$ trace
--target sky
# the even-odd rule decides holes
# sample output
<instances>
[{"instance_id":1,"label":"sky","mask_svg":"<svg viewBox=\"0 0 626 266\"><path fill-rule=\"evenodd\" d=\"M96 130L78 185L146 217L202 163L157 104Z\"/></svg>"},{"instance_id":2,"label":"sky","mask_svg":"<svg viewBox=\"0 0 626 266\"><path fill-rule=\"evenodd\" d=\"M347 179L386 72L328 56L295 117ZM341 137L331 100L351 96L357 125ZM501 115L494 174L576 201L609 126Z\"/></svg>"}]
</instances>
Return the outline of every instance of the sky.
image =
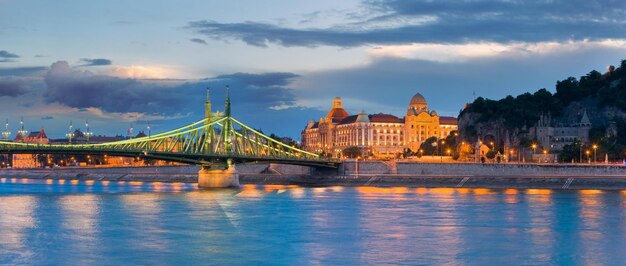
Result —
<instances>
[{"instance_id":1,"label":"sky","mask_svg":"<svg viewBox=\"0 0 626 266\"><path fill-rule=\"evenodd\" d=\"M309 120L317 120L328 112L334 97L341 97L347 112L390 113L402 118L412 96L420 92L439 115L456 116L466 103L479 96L495 99L545 88L553 92L556 81L572 76L579 77L594 69L602 72L626 58L626 0L455 1L401 0L332 0L302 1L272 0L212 1L100 0L86 1L0 0L0 120L8 120L14 138L22 117L26 129L34 132L43 127L51 138L63 138L70 123L84 130L86 120L95 135L125 135L131 125L136 133L150 126L153 133L166 131L201 119L204 114L205 91L209 86L214 111L223 111L226 84L231 87L233 115L239 120L262 131L297 138Z\"/></svg>"}]
</instances>

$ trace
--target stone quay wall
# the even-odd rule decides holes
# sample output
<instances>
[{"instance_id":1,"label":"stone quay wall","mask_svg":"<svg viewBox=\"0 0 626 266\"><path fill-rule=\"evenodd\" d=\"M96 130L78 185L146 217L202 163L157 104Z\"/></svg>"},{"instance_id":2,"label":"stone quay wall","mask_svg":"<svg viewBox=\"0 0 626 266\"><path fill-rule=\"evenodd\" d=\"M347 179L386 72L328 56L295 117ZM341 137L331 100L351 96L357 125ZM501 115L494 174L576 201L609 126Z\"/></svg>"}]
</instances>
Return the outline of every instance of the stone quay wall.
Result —
<instances>
[{"instance_id":1,"label":"stone quay wall","mask_svg":"<svg viewBox=\"0 0 626 266\"><path fill-rule=\"evenodd\" d=\"M620 165L584 165L562 164L491 164L469 163L426 163L404 162L392 162L388 163L364 161L359 161L357 167L357 162L351 161L342 163L339 175L356 175L358 170L358 175L387 175L410 176L427 176L494 177L530 176L534 177L549 176L576 177L591 177L595 176L600 177L626 177L626 166Z\"/></svg>"}]
</instances>

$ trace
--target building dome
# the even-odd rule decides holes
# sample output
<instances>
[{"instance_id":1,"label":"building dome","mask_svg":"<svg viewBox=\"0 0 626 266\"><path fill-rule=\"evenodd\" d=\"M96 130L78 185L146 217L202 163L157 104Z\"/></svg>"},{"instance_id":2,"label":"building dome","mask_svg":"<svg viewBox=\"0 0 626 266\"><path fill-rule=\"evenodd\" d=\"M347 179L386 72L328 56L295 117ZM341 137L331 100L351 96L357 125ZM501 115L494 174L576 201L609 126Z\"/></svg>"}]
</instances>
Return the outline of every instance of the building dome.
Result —
<instances>
[{"instance_id":1,"label":"building dome","mask_svg":"<svg viewBox=\"0 0 626 266\"><path fill-rule=\"evenodd\" d=\"M410 102L410 105L427 105L427 103L425 99L420 93L416 93L412 98Z\"/></svg>"},{"instance_id":2,"label":"building dome","mask_svg":"<svg viewBox=\"0 0 626 266\"><path fill-rule=\"evenodd\" d=\"M332 108L327 115L326 118L335 121L339 121L349 116L349 114L343 107L341 98L337 97L333 99L333 106Z\"/></svg>"},{"instance_id":3,"label":"building dome","mask_svg":"<svg viewBox=\"0 0 626 266\"><path fill-rule=\"evenodd\" d=\"M429 111L428 106L425 99L420 93L416 93L412 98L410 102L409 107L407 110L407 116L416 116L421 113L423 112L427 112Z\"/></svg>"}]
</instances>

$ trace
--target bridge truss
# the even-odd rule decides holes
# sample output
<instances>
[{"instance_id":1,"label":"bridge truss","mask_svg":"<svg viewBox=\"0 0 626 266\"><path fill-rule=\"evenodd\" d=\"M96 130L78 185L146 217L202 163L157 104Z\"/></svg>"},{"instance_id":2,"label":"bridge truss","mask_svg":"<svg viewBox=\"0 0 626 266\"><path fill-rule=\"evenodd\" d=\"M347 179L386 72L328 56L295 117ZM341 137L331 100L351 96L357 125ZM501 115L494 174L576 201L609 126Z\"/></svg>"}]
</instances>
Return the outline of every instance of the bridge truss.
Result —
<instances>
[{"instance_id":1,"label":"bridge truss","mask_svg":"<svg viewBox=\"0 0 626 266\"><path fill-rule=\"evenodd\" d=\"M0 141L0 153L7 154L103 154L113 156L135 157L201 165L244 163L249 162L270 162L335 168L338 162L291 146L269 137L237 120L230 115L230 98L226 99L226 112L222 114L211 114L207 111L207 117L194 123L166 132L150 136L113 142L93 144L41 144ZM207 102L210 109L210 104L207 98Z\"/></svg>"}]
</instances>

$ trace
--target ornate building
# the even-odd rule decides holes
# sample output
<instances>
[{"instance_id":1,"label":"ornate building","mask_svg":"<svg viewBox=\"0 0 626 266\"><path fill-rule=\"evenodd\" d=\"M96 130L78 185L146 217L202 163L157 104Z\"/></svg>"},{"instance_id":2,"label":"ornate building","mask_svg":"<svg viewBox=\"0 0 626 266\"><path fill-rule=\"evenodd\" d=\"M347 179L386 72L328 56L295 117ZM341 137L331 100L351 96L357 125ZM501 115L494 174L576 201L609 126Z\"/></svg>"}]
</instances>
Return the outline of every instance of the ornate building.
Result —
<instances>
[{"instance_id":1,"label":"ornate building","mask_svg":"<svg viewBox=\"0 0 626 266\"><path fill-rule=\"evenodd\" d=\"M554 125L551 115L541 115L534 132L535 136L539 143L542 149L546 149L550 151L557 150L562 150L565 145L568 145L578 141L585 143L589 142L589 132L591 128L591 123L586 111L587 110L583 110L583 113L579 121L566 125Z\"/></svg>"},{"instance_id":2,"label":"ornate building","mask_svg":"<svg viewBox=\"0 0 626 266\"><path fill-rule=\"evenodd\" d=\"M356 115L350 115L343 107L341 98L334 98L333 106L325 118L321 118L316 122L311 120L302 132L302 144L304 149L311 152L324 153L339 157L343 149L354 146L361 148L365 155L369 154L381 158L393 158L407 148L417 152L421 143L431 137L445 138L453 131L458 129L456 117L439 117L436 112L430 110L425 99L421 94L417 93L410 101L406 116L402 119L390 114L367 114L363 111Z\"/></svg>"},{"instance_id":3,"label":"ornate building","mask_svg":"<svg viewBox=\"0 0 626 266\"><path fill-rule=\"evenodd\" d=\"M18 133L14 141L17 142L32 143L44 145L49 143L49 139L46 134L43 128L39 131L35 132L30 132L27 136L22 136L21 133ZM14 154L12 159L13 167L16 168L34 168L38 166L37 155L29 154Z\"/></svg>"}]
</instances>

